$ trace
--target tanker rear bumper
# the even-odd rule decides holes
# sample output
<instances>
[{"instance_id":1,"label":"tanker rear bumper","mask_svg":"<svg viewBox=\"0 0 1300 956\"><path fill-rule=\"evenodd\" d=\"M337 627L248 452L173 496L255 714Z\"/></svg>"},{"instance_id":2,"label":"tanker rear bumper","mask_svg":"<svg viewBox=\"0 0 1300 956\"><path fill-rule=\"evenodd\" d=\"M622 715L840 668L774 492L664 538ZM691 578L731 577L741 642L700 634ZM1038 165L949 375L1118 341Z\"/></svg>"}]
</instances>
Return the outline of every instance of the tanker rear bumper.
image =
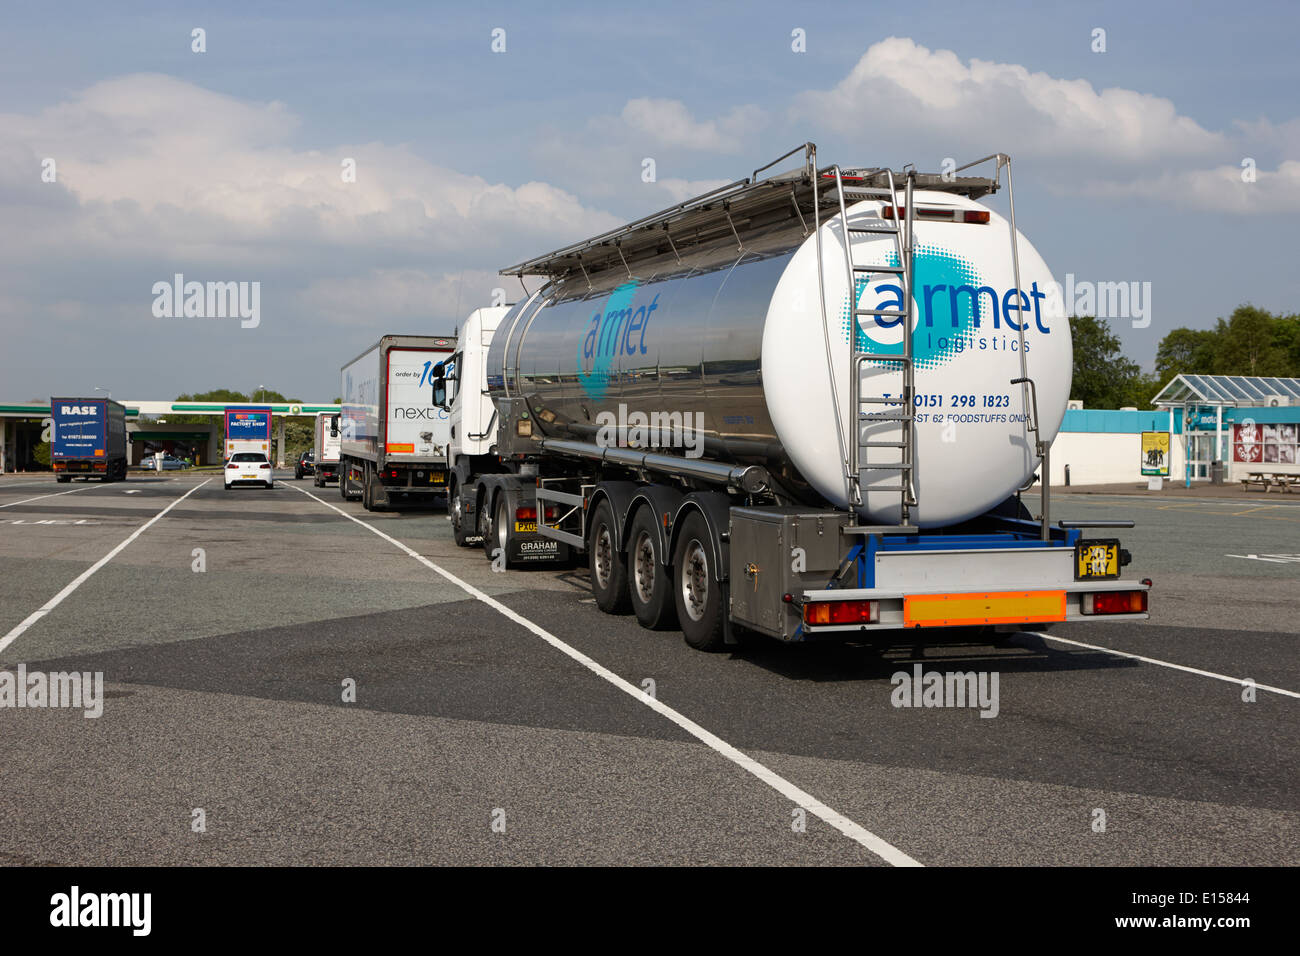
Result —
<instances>
[{"instance_id":1,"label":"tanker rear bumper","mask_svg":"<svg viewBox=\"0 0 1300 956\"><path fill-rule=\"evenodd\" d=\"M1084 612L1091 595L1093 608L1097 607L1096 595L1111 595L1113 600L1135 595L1131 603L1146 608L1150 582L1114 579L1051 582L1017 585L1015 581L999 584L996 590L956 590L941 587L895 588L853 588L806 590L791 597L803 620L794 639L809 639L822 635L867 632L992 626L1001 631L1060 622L1119 621L1147 620L1149 612ZM850 607L871 620L848 623L809 623L818 616L816 605L827 605L823 617L830 617L830 606ZM871 608L859 607L870 602Z\"/></svg>"}]
</instances>

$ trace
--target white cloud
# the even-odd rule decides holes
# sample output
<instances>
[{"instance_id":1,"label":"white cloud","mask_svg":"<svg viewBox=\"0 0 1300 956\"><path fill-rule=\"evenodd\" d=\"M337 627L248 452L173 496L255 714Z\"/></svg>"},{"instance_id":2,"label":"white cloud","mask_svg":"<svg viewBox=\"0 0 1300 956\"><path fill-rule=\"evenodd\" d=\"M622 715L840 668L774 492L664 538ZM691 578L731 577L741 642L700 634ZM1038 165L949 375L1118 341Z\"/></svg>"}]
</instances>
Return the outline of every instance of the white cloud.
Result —
<instances>
[{"instance_id":1,"label":"white cloud","mask_svg":"<svg viewBox=\"0 0 1300 956\"><path fill-rule=\"evenodd\" d=\"M987 153L999 148L1017 155L1131 162L1149 161L1172 156L1205 156L1224 148L1225 136L1206 130L1164 98L1120 88L1097 90L1087 81L1061 79L1017 65L975 59L964 62L952 51L925 48L907 38L891 37L871 45L846 78L829 91L812 91L797 97L792 116L810 115L818 123L838 131L860 130L876 141L906 133L953 144L981 143Z\"/></svg>"},{"instance_id":2,"label":"white cloud","mask_svg":"<svg viewBox=\"0 0 1300 956\"><path fill-rule=\"evenodd\" d=\"M506 302L514 302L523 296L517 280L483 270L439 273L420 269L373 269L363 274L345 277L325 277L314 280L295 297L303 312L324 323L353 327L360 317L382 317L381 322L408 323L402 327L426 325L432 334L440 324L446 324L445 332L476 308L492 305L494 288L504 290Z\"/></svg>"},{"instance_id":3,"label":"white cloud","mask_svg":"<svg viewBox=\"0 0 1300 956\"><path fill-rule=\"evenodd\" d=\"M679 100L648 98L637 98L628 101L621 112L622 121L633 131L649 136L653 142L661 146L725 152L735 152L765 124L765 113L754 105L739 106L715 120L697 121L687 106Z\"/></svg>"},{"instance_id":4,"label":"white cloud","mask_svg":"<svg viewBox=\"0 0 1300 956\"><path fill-rule=\"evenodd\" d=\"M1300 161L1286 160L1274 170L1256 169L1254 182L1243 181L1241 166L1222 166L1213 168L1165 172L1158 176L1127 182L1095 182L1085 188L1086 194L1116 198L1133 198L1152 199L1191 208L1231 215L1300 213Z\"/></svg>"},{"instance_id":5,"label":"white cloud","mask_svg":"<svg viewBox=\"0 0 1300 956\"><path fill-rule=\"evenodd\" d=\"M541 181L512 186L431 164L405 147L379 143L341 144L326 150L296 150L286 143L297 121L281 103L247 103L167 76L137 75L101 82L71 100L32 116L0 114L0 142L5 143L0 184L48 207L57 191L74 201L51 215L27 210L22 245L73 241L119 255L125 250L172 254L241 256L255 242L258 262L293 254L290 246L420 243L426 254L466 254L498 249L504 240L533 239L541 245L614 226L614 216L585 207L571 194ZM57 162L58 185L40 183L41 160L48 156ZM356 160L356 182L343 182L341 164L346 157Z\"/></svg>"}]
</instances>

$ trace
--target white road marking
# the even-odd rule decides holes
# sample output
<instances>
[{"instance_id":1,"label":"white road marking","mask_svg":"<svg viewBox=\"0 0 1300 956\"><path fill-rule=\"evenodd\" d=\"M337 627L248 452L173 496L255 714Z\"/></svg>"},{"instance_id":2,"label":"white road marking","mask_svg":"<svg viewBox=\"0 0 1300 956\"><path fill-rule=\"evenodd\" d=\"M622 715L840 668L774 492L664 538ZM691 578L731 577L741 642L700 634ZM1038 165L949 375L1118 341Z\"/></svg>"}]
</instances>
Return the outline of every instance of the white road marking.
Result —
<instances>
[{"instance_id":1,"label":"white road marking","mask_svg":"<svg viewBox=\"0 0 1300 956\"><path fill-rule=\"evenodd\" d=\"M1273 554L1248 554L1244 555L1236 554L1225 554L1225 556L1243 559L1260 561L1272 563L1300 563L1300 554Z\"/></svg>"},{"instance_id":2,"label":"white road marking","mask_svg":"<svg viewBox=\"0 0 1300 956\"><path fill-rule=\"evenodd\" d=\"M1041 632L1026 631L1022 632L1045 639L1105 653L1186 672L1235 684L1244 687L1248 685L1248 679L1229 676L1174 663L1116 650L1107 647L1080 642ZM1257 689L1294 698L1300 698L1300 693L1281 688L1249 681Z\"/></svg>"},{"instance_id":3,"label":"white road marking","mask_svg":"<svg viewBox=\"0 0 1300 956\"><path fill-rule=\"evenodd\" d=\"M0 504L0 508L5 508L45 498L68 494L86 490L92 486L88 484L83 486L65 491L42 495L17 501Z\"/></svg>"},{"instance_id":4,"label":"white road marking","mask_svg":"<svg viewBox=\"0 0 1300 956\"><path fill-rule=\"evenodd\" d=\"M169 511L191 494L207 483L207 479L173 501L165 508L139 528L66 586L43 606L31 614L0 639L0 652L2 652L37 621L54 609L83 583L118 554Z\"/></svg>"},{"instance_id":5,"label":"white road marking","mask_svg":"<svg viewBox=\"0 0 1300 956\"><path fill-rule=\"evenodd\" d=\"M663 716L712 749L747 771L797 805L822 820L888 863L897 866L923 866L919 862L881 838L838 812L672 708L654 698L549 632L423 556L403 543L370 524L295 485L288 485L301 493L365 528L404 552L478 600L533 633L595 674Z\"/></svg>"}]
</instances>

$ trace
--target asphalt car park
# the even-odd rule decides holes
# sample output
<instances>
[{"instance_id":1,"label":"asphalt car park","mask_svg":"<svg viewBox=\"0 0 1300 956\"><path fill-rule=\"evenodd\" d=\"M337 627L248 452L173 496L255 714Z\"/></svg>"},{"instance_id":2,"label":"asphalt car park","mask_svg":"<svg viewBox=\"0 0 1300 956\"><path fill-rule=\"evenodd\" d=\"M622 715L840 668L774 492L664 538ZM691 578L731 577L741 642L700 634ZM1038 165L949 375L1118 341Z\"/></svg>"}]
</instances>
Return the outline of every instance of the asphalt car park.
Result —
<instances>
[{"instance_id":1,"label":"asphalt car park","mask_svg":"<svg viewBox=\"0 0 1300 956\"><path fill-rule=\"evenodd\" d=\"M29 477L0 485L0 670L103 672L103 716L87 720L78 709L0 708L0 861L65 864L195 863L1244 864L1300 863L1298 593L1300 538L1300 503L1067 495L1054 500L1055 517L1136 519L1122 535L1136 574L1154 579L1150 622L1058 626L995 645L972 639L929 645L901 635L886 644L783 645L759 638L721 655L692 651L675 632L651 632L594 608L583 567L494 572L479 548L457 549L442 509L369 514L330 490L278 474L273 488L226 494L219 477L180 472L67 489ZM896 707L894 675L922 669L998 675L997 717L966 708Z\"/></svg>"}]
</instances>

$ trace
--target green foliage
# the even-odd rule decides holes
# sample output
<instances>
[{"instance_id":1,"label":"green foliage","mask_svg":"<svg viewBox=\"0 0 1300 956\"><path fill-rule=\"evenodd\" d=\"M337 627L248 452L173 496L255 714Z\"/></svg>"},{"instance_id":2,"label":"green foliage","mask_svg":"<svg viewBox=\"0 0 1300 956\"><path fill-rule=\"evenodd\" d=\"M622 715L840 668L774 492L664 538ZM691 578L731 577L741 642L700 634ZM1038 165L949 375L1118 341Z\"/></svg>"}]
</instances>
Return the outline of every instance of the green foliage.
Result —
<instances>
[{"instance_id":1,"label":"green foliage","mask_svg":"<svg viewBox=\"0 0 1300 956\"><path fill-rule=\"evenodd\" d=\"M49 442L41 442L33 447L33 457L37 463L46 468L51 467L51 446Z\"/></svg>"},{"instance_id":2,"label":"green foliage","mask_svg":"<svg viewBox=\"0 0 1300 956\"><path fill-rule=\"evenodd\" d=\"M1107 321L1090 316L1071 316L1069 320L1073 343L1073 379L1071 397L1082 401L1085 408L1117 408L1129 405L1143 406L1149 399L1152 379L1142 374L1138 364L1123 356L1119 337L1112 332Z\"/></svg>"},{"instance_id":3,"label":"green foliage","mask_svg":"<svg viewBox=\"0 0 1300 956\"><path fill-rule=\"evenodd\" d=\"M1176 328L1165 336L1158 347L1155 366L1160 388L1179 374L1204 374L1291 377L1300 377L1300 315L1276 315L1248 304L1237 307L1226 321L1219 317L1213 329Z\"/></svg>"}]
</instances>

